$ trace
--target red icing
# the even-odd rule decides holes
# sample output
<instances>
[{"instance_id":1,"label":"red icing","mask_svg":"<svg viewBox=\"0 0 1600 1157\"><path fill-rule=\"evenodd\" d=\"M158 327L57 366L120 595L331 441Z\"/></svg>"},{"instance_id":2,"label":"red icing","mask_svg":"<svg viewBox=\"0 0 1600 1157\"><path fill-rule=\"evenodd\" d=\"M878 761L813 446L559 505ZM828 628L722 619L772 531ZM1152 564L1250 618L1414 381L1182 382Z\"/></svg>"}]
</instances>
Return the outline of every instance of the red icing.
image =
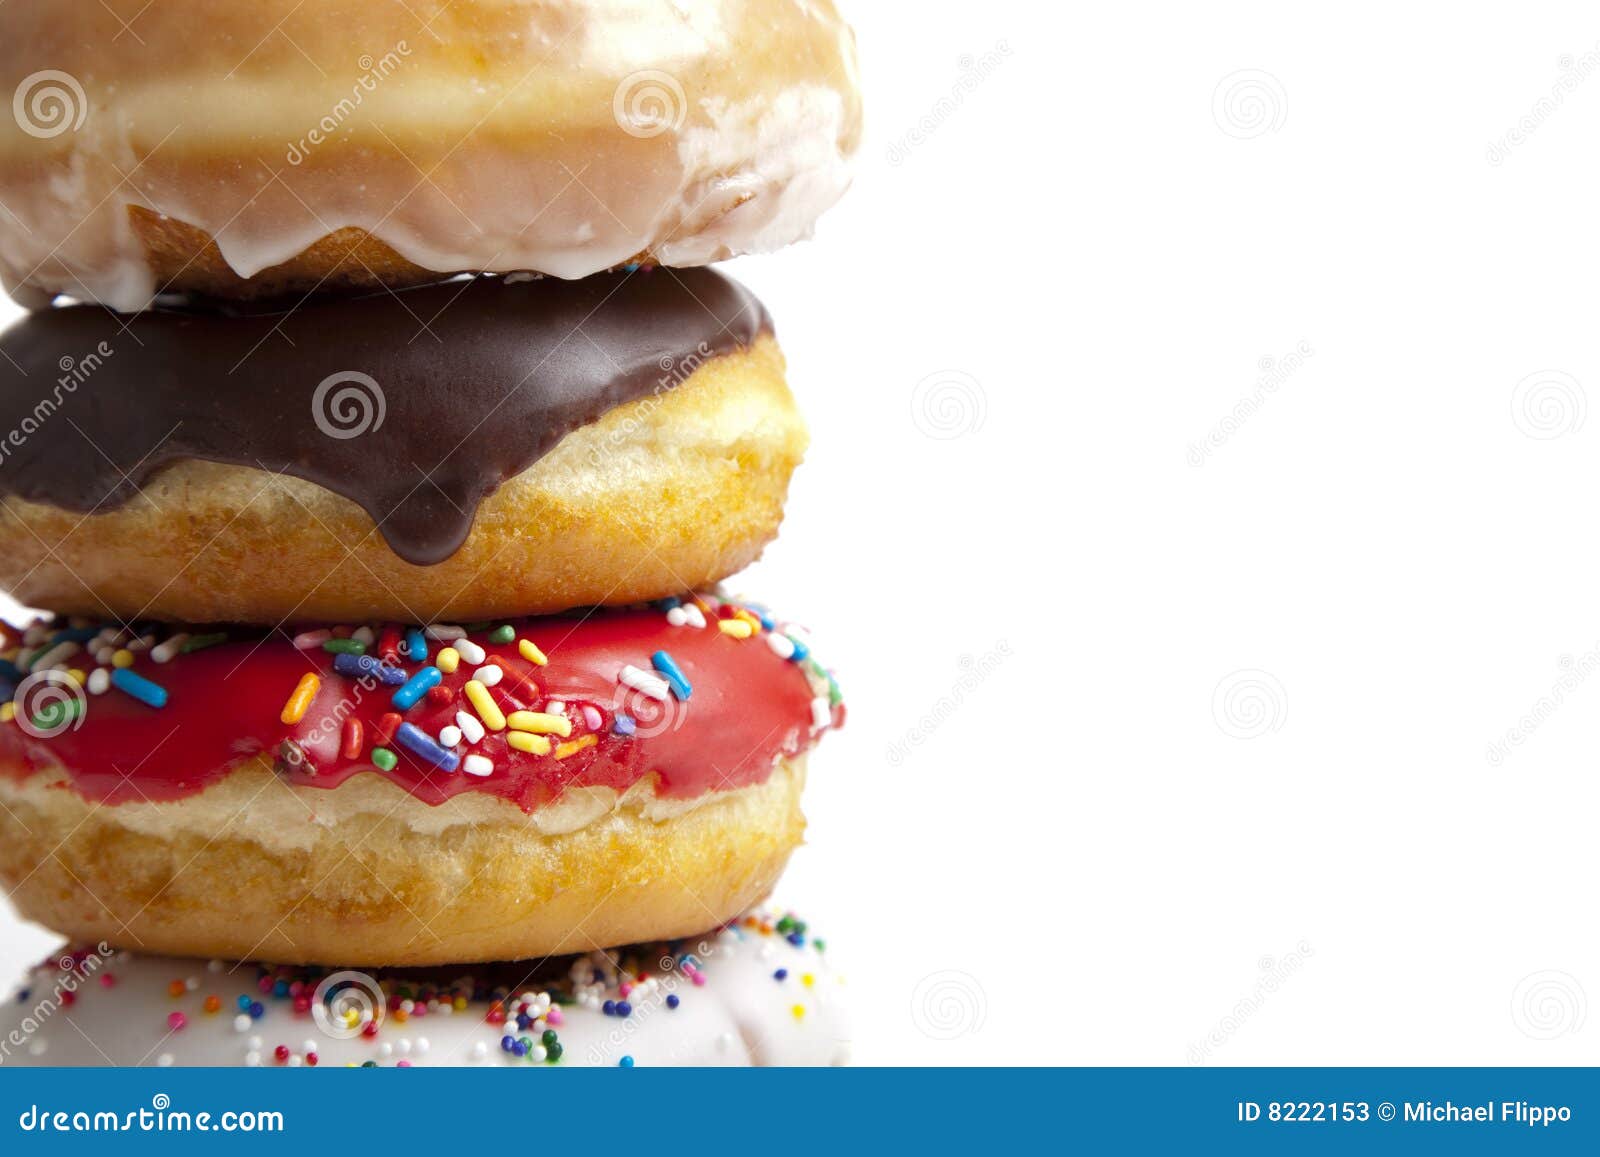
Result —
<instances>
[{"instance_id":1,"label":"red icing","mask_svg":"<svg viewBox=\"0 0 1600 1157\"><path fill-rule=\"evenodd\" d=\"M470 635L507 674L489 693L504 712L543 709L551 698L566 702L574 741L592 734L596 742L561 760L554 753L563 738L551 735L552 754L538 756L509 748L506 729L454 750L492 758L495 770L486 777L441 771L388 737L394 725L393 688L334 672L333 656L320 648L298 651L285 634L242 638L158 663L142 652L131 669L168 689L168 706L155 710L114 689L89 697L80 728L38 739L14 723L0 727L0 766L15 777L59 767L83 796L106 803L180 800L221 779L244 759L260 753L276 760L281 775L297 786L334 788L355 774L379 774L432 806L465 791L499 796L529 811L553 800L568 786L608 786L621 791L654 772L660 794L680 799L766 781L778 757L797 755L815 743L811 710L816 676L773 652L762 633L742 641L720 632L711 613L706 628L669 625L663 612L653 608L513 621L518 638L531 639L549 659L538 668L518 654L517 643L490 644L485 631ZM625 663L650 672L652 654L668 651L693 687L689 701L662 704L620 686L616 676ZM476 668L465 661L440 683L447 695L425 697L399 716L434 738L462 710L475 715L461 690ZM322 684L300 723L286 726L280 717L287 699L307 670L319 675ZM372 748L381 742L399 757L395 768L383 772L371 763ZM611 730L619 710L637 718L638 735L624 738ZM353 760L343 753L356 726L365 735L361 755ZM285 739L299 744L307 760L276 759ZM598 709L602 725L591 732L584 719L584 705ZM429 640L429 664L447 643ZM400 662L409 676L425 664ZM832 710L834 725L843 722L842 704Z\"/></svg>"}]
</instances>

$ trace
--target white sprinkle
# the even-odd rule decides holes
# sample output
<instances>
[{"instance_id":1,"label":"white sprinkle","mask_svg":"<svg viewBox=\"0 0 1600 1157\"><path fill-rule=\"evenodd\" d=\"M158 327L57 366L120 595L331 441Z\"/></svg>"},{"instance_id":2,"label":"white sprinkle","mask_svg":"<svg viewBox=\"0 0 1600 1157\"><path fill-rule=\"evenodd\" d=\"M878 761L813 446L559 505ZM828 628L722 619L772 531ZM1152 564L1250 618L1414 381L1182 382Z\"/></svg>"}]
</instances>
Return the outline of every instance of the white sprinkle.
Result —
<instances>
[{"instance_id":1,"label":"white sprinkle","mask_svg":"<svg viewBox=\"0 0 1600 1157\"><path fill-rule=\"evenodd\" d=\"M481 777L485 777L492 773L494 766L493 762L486 757L476 754L470 754L465 757L462 767L467 774Z\"/></svg>"},{"instance_id":2,"label":"white sprinkle","mask_svg":"<svg viewBox=\"0 0 1600 1157\"><path fill-rule=\"evenodd\" d=\"M112 661L114 653L114 648L108 645L99 647L93 651L93 657L98 664L105 665L109 665Z\"/></svg>"},{"instance_id":3,"label":"white sprinkle","mask_svg":"<svg viewBox=\"0 0 1600 1157\"><path fill-rule=\"evenodd\" d=\"M40 1037L31 1041L29 1045L29 1051L30 1055L37 1057L45 1054L48 1049L48 1039Z\"/></svg>"},{"instance_id":4,"label":"white sprinkle","mask_svg":"<svg viewBox=\"0 0 1600 1157\"><path fill-rule=\"evenodd\" d=\"M136 653L148 650L156 644L156 638L152 633L139 637L127 643L126 648L131 651Z\"/></svg>"},{"instance_id":5,"label":"white sprinkle","mask_svg":"<svg viewBox=\"0 0 1600 1157\"><path fill-rule=\"evenodd\" d=\"M474 1060L483 1060L487 1058L488 1054L488 1048L485 1042L479 1041L474 1044L472 1051L472 1056Z\"/></svg>"},{"instance_id":6,"label":"white sprinkle","mask_svg":"<svg viewBox=\"0 0 1600 1157\"><path fill-rule=\"evenodd\" d=\"M551 699L546 703L545 708L546 713L564 717L567 713L567 704L563 701Z\"/></svg>"},{"instance_id":7,"label":"white sprinkle","mask_svg":"<svg viewBox=\"0 0 1600 1157\"><path fill-rule=\"evenodd\" d=\"M253 1035L248 1039L247 1044L249 1048L258 1050L264 1047L264 1043L263 1038L259 1035Z\"/></svg>"},{"instance_id":8,"label":"white sprinkle","mask_svg":"<svg viewBox=\"0 0 1600 1157\"><path fill-rule=\"evenodd\" d=\"M298 1067L302 1065L303 1061L300 1055L291 1053L286 1062L288 1067Z\"/></svg>"},{"instance_id":9,"label":"white sprinkle","mask_svg":"<svg viewBox=\"0 0 1600 1157\"><path fill-rule=\"evenodd\" d=\"M462 627L448 624L431 624L425 630L425 634L430 638L436 641L454 641L465 637L466 633Z\"/></svg>"},{"instance_id":10,"label":"white sprinkle","mask_svg":"<svg viewBox=\"0 0 1600 1157\"><path fill-rule=\"evenodd\" d=\"M171 661L181 650L190 637L187 632L178 632L171 636L160 644L152 649L151 656L156 663L163 664Z\"/></svg>"},{"instance_id":11,"label":"white sprinkle","mask_svg":"<svg viewBox=\"0 0 1600 1157\"><path fill-rule=\"evenodd\" d=\"M717 1046L720 1052L727 1052L731 1050L733 1043L733 1034L725 1032L719 1035L717 1039Z\"/></svg>"},{"instance_id":12,"label":"white sprinkle","mask_svg":"<svg viewBox=\"0 0 1600 1157\"><path fill-rule=\"evenodd\" d=\"M386 1041L379 1043L378 1052L381 1057L386 1058L390 1057L393 1053L393 1045Z\"/></svg>"},{"instance_id":13,"label":"white sprinkle","mask_svg":"<svg viewBox=\"0 0 1600 1157\"><path fill-rule=\"evenodd\" d=\"M376 641L376 632L369 626L362 626L354 631L351 636L352 640L359 642L370 649Z\"/></svg>"},{"instance_id":14,"label":"white sprinkle","mask_svg":"<svg viewBox=\"0 0 1600 1157\"><path fill-rule=\"evenodd\" d=\"M831 722L831 710L828 696L819 696L811 701L812 715L812 731L819 731L828 727Z\"/></svg>"},{"instance_id":15,"label":"white sprinkle","mask_svg":"<svg viewBox=\"0 0 1600 1157\"><path fill-rule=\"evenodd\" d=\"M773 632L769 632L765 636L769 648L782 659L788 660L793 656L795 649L793 641L783 635Z\"/></svg>"},{"instance_id":16,"label":"white sprinkle","mask_svg":"<svg viewBox=\"0 0 1600 1157\"><path fill-rule=\"evenodd\" d=\"M699 629L704 629L707 624L703 614L697 605L687 604L683 608L689 625Z\"/></svg>"},{"instance_id":17,"label":"white sprinkle","mask_svg":"<svg viewBox=\"0 0 1600 1157\"><path fill-rule=\"evenodd\" d=\"M188 991L194 991L198 989L200 982L198 977L191 976L185 979L185 986Z\"/></svg>"},{"instance_id":18,"label":"white sprinkle","mask_svg":"<svg viewBox=\"0 0 1600 1157\"><path fill-rule=\"evenodd\" d=\"M28 666L31 671L41 671L46 670L66 660L79 653L82 649L81 644L69 640L65 641L41 654Z\"/></svg>"},{"instance_id":19,"label":"white sprinkle","mask_svg":"<svg viewBox=\"0 0 1600 1157\"><path fill-rule=\"evenodd\" d=\"M546 1060L548 1054L546 1048L542 1045L535 1044L529 1054L532 1059L537 1062L542 1062Z\"/></svg>"},{"instance_id":20,"label":"white sprinkle","mask_svg":"<svg viewBox=\"0 0 1600 1157\"><path fill-rule=\"evenodd\" d=\"M505 674L502 668L494 664L487 664L477 668L472 676L487 687L492 687L498 684Z\"/></svg>"},{"instance_id":21,"label":"white sprinkle","mask_svg":"<svg viewBox=\"0 0 1600 1157\"><path fill-rule=\"evenodd\" d=\"M303 1042L303 1051L308 1054L313 1053L317 1051L317 1044L314 1040L308 1039Z\"/></svg>"},{"instance_id":22,"label":"white sprinkle","mask_svg":"<svg viewBox=\"0 0 1600 1157\"><path fill-rule=\"evenodd\" d=\"M585 704L582 708L582 713L585 724L592 731L600 729L603 721L598 709L591 705Z\"/></svg>"},{"instance_id":23,"label":"white sprinkle","mask_svg":"<svg viewBox=\"0 0 1600 1157\"><path fill-rule=\"evenodd\" d=\"M87 681L87 688L90 694L97 695L105 693L110 688L110 673L108 669L102 666L94 669L89 675Z\"/></svg>"},{"instance_id":24,"label":"white sprinkle","mask_svg":"<svg viewBox=\"0 0 1600 1157\"><path fill-rule=\"evenodd\" d=\"M249 1031L252 1023L251 1019L247 1014L241 1013L234 1018L233 1026L237 1032L242 1033Z\"/></svg>"},{"instance_id":25,"label":"white sprinkle","mask_svg":"<svg viewBox=\"0 0 1600 1157\"><path fill-rule=\"evenodd\" d=\"M682 606L676 606L669 609L666 613L666 618L669 625L676 627L683 627L687 622L687 615Z\"/></svg>"},{"instance_id":26,"label":"white sprinkle","mask_svg":"<svg viewBox=\"0 0 1600 1157\"><path fill-rule=\"evenodd\" d=\"M458 726L448 725L438 732L438 741L441 746L447 748L453 748L462 741L462 730Z\"/></svg>"},{"instance_id":27,"label":"white sprinkle","mask_svg":"<svg viewBox=\"0 0 1600 1157\"><path fill-rule=\"evenodd\" d=\"M619 682L645 695L663 702L667 701L671 694L669 685L666 681L639 668L629 665L624 665L618 675Z\"/></svg>"},{"instance_id":28,"label":"white sprinkle","mask_svg":"<svg viewBox=\"0 0 1600 1157\"><path fill-rule=\"evenodd\" d=\"M320 647L333 637L331 631L326 629L320 629L299 634L294 637L293 646L299 650L310 650Z\"/></svg>"},{"instance_id":29,"label":"white sprinkle","mask_svg":"<svg viewBox=\"0 0 1600 1157\"><path fill-rule=\"evenodd\" d=\"M245 1065L248 1067L258 1067L261 1063L262 1058L260 1052L252 1050L246 1053L245 1058Z\"/></svg>"},{"instance_id":30,"label":"white sprinkle","mask_svg":"<svg viewBox=\"0 0 1600 1157\"><path fill-rule=\"evenodd\" d=\"M420 1054L425 1054L429 1051L430 1045L428 1038L424 1037L418 1037L415 1042L415 1051Z\"/></svg>"},{"instance_id":31,"label":"white sprinkle","mask_svg":"<svg viewBox=\"0 0 1600 1157\"><path fill-rule=\"evenodd\" d=\"M411 1039L407 1038L402 1038L395 1042L395 1048L402 1056L409 1055L412 1049Z\"/></svg>"},{"instance_id":32,"label":"white sprinkle","mask_svg":"<svg viewBox=\"0 0 1600 1157\"><path fill-rule=\"evenodd\" d=\"M465 711L458 711L455 720L457 726L461 731L469 744L476 744L484 738L485 728L481 721L474 715Z\"/></svg>"},{"instance_id":33,"label":"white sprinkle","mask_svg":"<svg viewBox=\"0 0 1600 1157\"><path fill-rule=\"evenodd\" d=\"M23 638L24 645L35 646L45 641L53 632L42 623L36 622L26 629Z\"/></svg>"},{"instance_id":34,"label":"white sprinkle","mask_svg":"<svg viewBox=\"0 0 1600 1157\"><path fill-rule=\"evenodd\" d=\"M207 971L214 974L222 972L226 966L222 960L218 959L213 959L207 962Z\"/></svg>"},{"instance_id":35,"label":"white sprinkle","mask_svg":"<svg viewBox=\"0 0 1600 1157\"><path fill-rule=\"evenodd\" d=\"M483 663L487 657L484 648L469 639L463 637L455 642L456 649L466 663L476 666Z\"/></svg>"}]
</instances>

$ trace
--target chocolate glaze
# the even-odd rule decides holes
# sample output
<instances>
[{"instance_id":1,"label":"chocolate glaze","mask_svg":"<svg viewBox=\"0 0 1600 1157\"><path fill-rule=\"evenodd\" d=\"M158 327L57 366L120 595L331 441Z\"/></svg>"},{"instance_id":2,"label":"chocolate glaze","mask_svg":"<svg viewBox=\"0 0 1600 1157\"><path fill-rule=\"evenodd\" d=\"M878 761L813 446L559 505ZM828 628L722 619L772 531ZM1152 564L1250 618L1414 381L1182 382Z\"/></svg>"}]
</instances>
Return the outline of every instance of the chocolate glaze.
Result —
<instances>
[{"instance_id":1,"label":"chocolate glaze","mask_svg":"<svg viewBox=\"0 0 1600 1157\"><path fill-rule=\"evenodd\" d=\"M547 453L566 435L620 404L681 382L701 359L743 347L772 326L763 306L743 287L709 268L602 274L576 281L481 278L357 297L317 298L266 313L165 308L130 316L83 304L31 313L0 336L0 493L87 514L124 504L155 471L179 459L197 459L288 472L356 501L374 520L396 555L416 565L440 563L463 545L482 499ZM39 418L41 398L53 409Z\"/></svg>"}]
</instances>

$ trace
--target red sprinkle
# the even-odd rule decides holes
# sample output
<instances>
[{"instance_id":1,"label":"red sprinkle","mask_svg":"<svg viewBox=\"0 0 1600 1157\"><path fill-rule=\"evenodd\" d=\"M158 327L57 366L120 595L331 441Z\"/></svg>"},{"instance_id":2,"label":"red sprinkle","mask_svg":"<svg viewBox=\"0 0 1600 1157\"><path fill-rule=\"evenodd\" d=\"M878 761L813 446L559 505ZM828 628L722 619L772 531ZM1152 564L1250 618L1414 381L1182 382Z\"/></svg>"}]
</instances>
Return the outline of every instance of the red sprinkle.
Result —
<instances>
[{"instance_id":1,"label":"red sprinkle","mask_svg":"<svg viewBox=\"0 0 1600 1157\"><path fill-rule=\"evenodd\" d=\"M431 687L425 695L430 702L441 706L449 703L453 700L455 695L454 691L442 684Z\"/></svg>"},{"instance_id":2,"label":"red sprinkle","mask_svg":"<svg viewBox=\"0 0 1600 1157\"><path fill-rule=\"evenodd\" d=\"M274 1048L274 1056L278 1063L286 1063L291 1054L289 1048L285 1045L280 1044Z\"/></svg>"},{"instance_id":3,"label":"red sprinkle","mask_svg":"<svg viewBox=\"0 0 1600 1157\"><path fill-rule=\"evenodd\" d=\"M395 732L402 721L402 716L394 711L382 715L376 726L377 735L382 744L388 745L393 742Z\"/></svg>"},{"instance_id":4,"label":"red sprinkle","mask_svg":"<svg viewBox=\"0 0 1600 1157\"><path fill-rule=\"evenodd\" d=\"M305 1063L307 1066L314 1067L318 1064L319 1058L317 1052L308 1052L305 1057Z\"/></svg>"},{"instance_id":5,"label":"red sprinkle","mask_svg":"<svg viewBox=\"0 0 1600 1157\"><path fill-rule=\"evenodd\" d=\"M182 1030L187 1025L187 1019L184 1013L180 1011L174 1011L167 1016L167 1023L170 1029L174 1031Z\"/></svg>"},{"instance_id":6,"label":"red sprinkle","mask_svg":"<svg viewBox=\"0 0 1600 1157\"><path fill-rule=\"evenodd\" d=\"M370 1039L376 1036L379 1030L379 1026L377 1020L371 1020L362 1026L361 1035L366 1038Z\"/></svg>"},{"instance_id":7,"label":"red sprinkle","mask_svg":"<svg viewBox=\"0 0 1600 1157\"><path fill-rule=\"evenodd\" d=\"M364 729L360 720L352 716L345 720L343 731L343 741L340 754L346 759L354 760L360 757L363 749Z\"/></svg>"},{"instance_id":8,"label":"red sprinkle","mask_svg":"<svg viewBox=\"0 0 1600 1157\"><path fill-rule=\"evenodd\" d=\"M99 984L104 988L112 988L116 983L114 974L108 973L102 973L98 978Z\"/></svg>"}]
</instances>

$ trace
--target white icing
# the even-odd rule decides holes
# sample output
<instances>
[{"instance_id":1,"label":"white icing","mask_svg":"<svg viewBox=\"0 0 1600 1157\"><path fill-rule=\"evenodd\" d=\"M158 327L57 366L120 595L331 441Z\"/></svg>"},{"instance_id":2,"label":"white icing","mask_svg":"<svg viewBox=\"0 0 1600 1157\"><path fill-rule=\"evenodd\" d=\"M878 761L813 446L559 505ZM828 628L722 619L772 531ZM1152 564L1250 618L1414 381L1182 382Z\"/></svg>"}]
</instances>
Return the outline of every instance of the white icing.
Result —
<instances>
[{"instance_id":1,"label":"white icing","mask_svg":"<svg viewBox=\"0 0 1600 1157\"><path fill-rule=\"evenodd\" d=\"M134 205L212 234L227 265L244 278L288 260L339 228L363 228L415 265L437 271L538 271L567 279L586 276L645 254L665 264L692 265L776 248L808 236L815 221L845 190L861 126L852 37L830 5L776 0L683 0L672 8L639 0L562 0L534 7L497 0L458 0L425 32L403 4L383 12L359 0L328 0L313 13L277 0L256 0L222 15L202 0L171 0L141 18L141 39L75 28L50 63L79 81L86 112L80 127L42 136L10 117L0 123L0 278L25 303L59 291L129 310L149 306L157 286L127 212ZM46 4L14 0L8 37L0 38L0 89L11 92L38 68L37 40L61 37ZM385 75L363 89L355 55L392 61ZM219 46L219 20L242 44L263 40L244 62ZM109 13L84 12L84 25L104 23ZM306 135L328 123L320 142Z\"/></svg>"},{"instance_id":2,"label":"white icing","mask_svg":"<svg viewBox=\"0 0 1600 1157\"><path fill-rule=\"evenodd\" d=\"M217 1066L301 1064L313 1048L320 1066L408 1061L415 1066L545 1066L504 1052L499 1044L504 1033L540 1041L542 1025L526 1031L485 1023L486 1003L451 1011L447 1004L401 1023L389 1013L373 1038L328 1030L311 1014L295 1014L291 1000L259 994L254 966L202 966L194 960L117 953L91 956L82 975L64 971L52 959L30 973L18 988L27 994L0 1007L0 1067L44 1064L73 1067L146 1065ZM562 1065L610 1067L630 1055L637 1065L839 1065L848 1061L849 1037L841 981L809 941L803 946L739 926L676 946L695 955L708 983L696 987L680 968L661 973L656 949L645 960L655 980L629 994L630 1017L605 1016L600 1002L619 996L614 985L576 990L580 1003L562 1007L564 1023L555 1029L563 1048ZM243 993L264 1004L260 1020L239 1011L235 1001ZM471 966L427 970L447 982L472 972ZM582 975L611 962L597 953L577 966ZM63 1006L58 999L68 976L75 1002ZM214 1013L203 1012L205 999L215 994L223 1007ZM175 999L168 990L174 980L185 980L185 991ZM289 1048L292 1059L280 1063L274 1055L279 1044ZM172 1031L167 1018L178 1011L187 1021ZM668 1008L667 996L678 996L678 1008ZM105 973L114 979L108 988L98 980ZM774 979L779 968L788 969L786 980Z\"/></svg>"}]
</instances>

